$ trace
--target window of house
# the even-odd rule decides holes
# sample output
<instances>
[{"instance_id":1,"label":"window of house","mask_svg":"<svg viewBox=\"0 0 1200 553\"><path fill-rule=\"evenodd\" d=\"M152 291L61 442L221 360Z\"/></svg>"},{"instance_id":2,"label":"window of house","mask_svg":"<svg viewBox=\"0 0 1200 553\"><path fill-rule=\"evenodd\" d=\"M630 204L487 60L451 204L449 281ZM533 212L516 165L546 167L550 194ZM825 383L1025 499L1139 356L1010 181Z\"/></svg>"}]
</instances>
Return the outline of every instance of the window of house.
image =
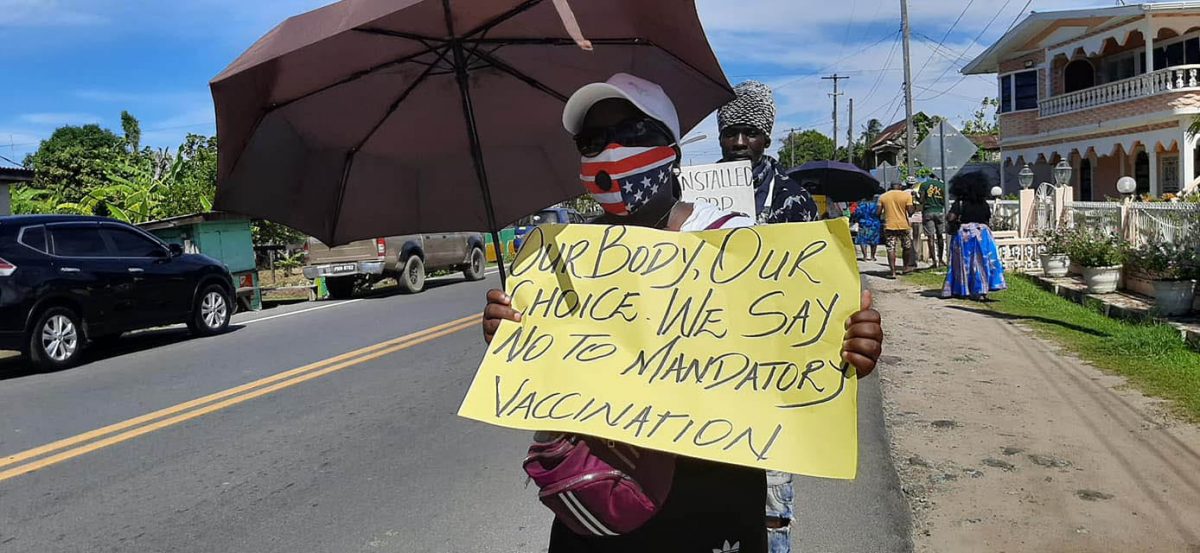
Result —
<instances>
[{"instance_id":1,"label":"window of house","mask_svg":"<svg viewBox=\"0 0 1200 553\"><path fill-rule=\"evenodd\" d=\"M1148 154L1144 151L1138 153L1135 159L1134 176L1137 184L1135 193L1140 196L1149 193L1150 189L1150 175Z\"/></svg>"},{"instance_id":2,"label":"window of house","mask_svg":"<svg viewBox=\"0 0 1200 553\"><path fill-rule=\"evenodd\" d=\"M1039 90L1037 70L1030 70L1003 76L1000 79L1000 112L1007 112L1038 108L1038 96Z\"/></svg>"},{"instance_id":3,"label":"window of house","mask_svg":"<svg viewBox=\"0 0 1200 553\"><path fill-rule=\"evenodd\" d=\"M1015 105L1015 110L1034 109L1038 107L1038 80L1036 71L1017 73L1014 77Z\"/></svg>"},{"instance_id":4,"label":"window of house","mask_svg":"<svg viewBox=\"0 0 1200 553\"><path fill-rule=\"evenodd\" d=\"M1124 54L1107 58L1101 61L1102 66L1101 71L1103 82L1107 83L1127 79L1144 72L1144 53L1135 51Z\"/></svg>"},{"instance_id":5,"label":"window of house","mask_svg":"<svg viewBox=\"0 0 1200 553\"><path fill-rule=\"evenodd\" d=\"M1194 36L1182 39L1175 39L1155 48L1153 55L1154 69L1156 70L1188 64L1200 64L1200 37Z\"/></svg>"},{"instance_id":6,"label":"window of house","mask_svg":"<svg viewBox=\"0 0 1200 553\"><path fill-rule=\"evenodd\" d=\"M1000 97L1001 101L1000 106L1000 113L1012 111L1012 75L1007 75L1000 78Z\"/></svg>"},{"instance_id":7,"label":"window of house","mask_svg":"<svg viewBox=\"0 0 1200 553\"><path fill-rule=\"evenodd\" d=\"M1159 168L1160 173L1159 178L1161 192L1177 194L1180 190L1179 173L1179 156L1163 156L1160 161Z\"/></svg>"},{"instance_id":8,"label":"window of house","mask_svg":"<svg viewBox=\"0 0 1200 553\"><path fill-rule=\"evenodd\" d=\"M1089 159L1081 159L1079 172L1080 186L1080 196L1081 201L1092 201L1092 181L1093 179L1091 163Z\"/></svg>"}]
</instances>

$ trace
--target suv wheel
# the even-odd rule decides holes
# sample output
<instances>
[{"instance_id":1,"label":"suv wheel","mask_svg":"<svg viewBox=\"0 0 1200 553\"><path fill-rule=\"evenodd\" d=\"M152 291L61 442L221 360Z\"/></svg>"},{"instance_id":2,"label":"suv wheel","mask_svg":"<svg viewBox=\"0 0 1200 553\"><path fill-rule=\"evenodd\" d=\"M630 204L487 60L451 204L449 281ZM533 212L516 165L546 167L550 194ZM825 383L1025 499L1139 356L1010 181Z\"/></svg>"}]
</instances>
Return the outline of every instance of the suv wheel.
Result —
<instances>
[{"instance_id":1,"label":"suv wheel","mask_svg":"<svg viewBox=\"0 0 1200 553\"><path fill-rule=\"evenodd\" d=\"M43 370L55 370L67 368L76 364L80 359L84 341L79 317L70 309L63 307L50 307L38 317L31 333L28 347L30 358L34 365Z\"/></svg>"},{"instance_id":2,"label":"suv wheel","mask_svg":"<svg viewBox=\"0 0 1200 553\"><path fill-rule=\"evenodd\" d=\"M198 296L188 326L194 334L201 336L209 336L221 333L227 329L232 313L232 305L228 294L222 287L216 284L211 284L204 287Z\"/></svg>"},{"instance_id":3,"label":"suv wheel","mask_svg":"<svg viewBox=\"0 0 1200 553\"><path fill-rule=\"evenodd\" d=\"M402 272L397 276L401 289L408 293L418 293L422 291L424 287L426 276L423 260L417 255L410 255L404 263Z\"/></svg>"},{"instance_id":4,"label":"suv wheel","mask_svg":"<svg viewBox=\"0 0 1200 553\"><path fill-rule=\"evenodd\" d=\"M325 283L329 298L337 300L350 298L353 294L356 283L356 277L327 277Z\"/></svg>"},{"instance_id":5,"label":"suv wheel","mask_svg":"<svg viewBox=\"0 0 1200 553\"><path fill-rule=\"evenodd\" d=\"M474 247L472 249L468 264L464 271L464 275L468 281L476 281L481 280L485 277L486 257L482 248Z\"/></svg>"}]
</instances>

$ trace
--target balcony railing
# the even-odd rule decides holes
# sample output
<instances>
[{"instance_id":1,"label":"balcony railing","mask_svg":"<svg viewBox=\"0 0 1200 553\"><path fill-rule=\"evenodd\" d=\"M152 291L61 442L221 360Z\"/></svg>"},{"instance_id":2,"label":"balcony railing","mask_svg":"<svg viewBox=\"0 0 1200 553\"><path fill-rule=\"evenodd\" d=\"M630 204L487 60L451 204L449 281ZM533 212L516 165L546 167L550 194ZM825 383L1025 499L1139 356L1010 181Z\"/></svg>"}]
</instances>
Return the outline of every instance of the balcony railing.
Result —
<instances>
[{"instance_id":1,"label":"balcony railing","mask_svg":"<svg viewBox=\"0 0 1200 553\"><path fill-rule=\"evenodd\" d=\"M1200 90L1200 65L1183 65L1164 69L1141 75L1050 98L1040 102L1039 109L1040 116L1046 117L1153 96L1154 95L1185 90Z\"/></svg>"}]
</instances>

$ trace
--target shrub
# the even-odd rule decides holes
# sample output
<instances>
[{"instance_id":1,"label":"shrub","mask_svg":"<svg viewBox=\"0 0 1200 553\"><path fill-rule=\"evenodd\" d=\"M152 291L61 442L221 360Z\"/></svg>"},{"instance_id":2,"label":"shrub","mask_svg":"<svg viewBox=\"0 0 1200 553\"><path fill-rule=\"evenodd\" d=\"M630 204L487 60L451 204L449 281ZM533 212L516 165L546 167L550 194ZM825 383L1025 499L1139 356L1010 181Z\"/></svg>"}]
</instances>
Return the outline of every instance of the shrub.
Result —
<instances>
[{"instance_id":1,"label":"shrub","mask_svg":"<svg viewBox=\"0 0 1200 553\"><path fill-rule=\"evenodd\" d=\"M1112 233L1106 233L1084 229L1077 229L1071 232L1066 242L1067 253L1072 261L1084 267L1106 267L1123 265L1128 253L1128 244L1119 236Z\"/></svg>"},{"instance_id":2,"label":"shrub","mask_svg":"<svg viewBox=\"0 0 1200 553\"><path fill-rule=\"evenodd\" d=\"M1152 280L1175 281L1191 280L1200 276L1200 257L1194 244L1189 243L1164 241L1161 237L1156 237L1142 245L1130 250L1127 264L1130 269L1139 273Z\"/></svg>"},{"instance_id":3,"label":"shrub","mask_svg":"<svg viewBox=\"0 0 1200 553\"><path fill-rule=\"evenodd\" d=\"M1075 231L1071 227L1060 226L1052 230L1039 232L1037 237L1045 249L1044 254L1049 255L1065 255L1069 254L1069 247L1072 236Z\"/></svg>"}]
</instances>

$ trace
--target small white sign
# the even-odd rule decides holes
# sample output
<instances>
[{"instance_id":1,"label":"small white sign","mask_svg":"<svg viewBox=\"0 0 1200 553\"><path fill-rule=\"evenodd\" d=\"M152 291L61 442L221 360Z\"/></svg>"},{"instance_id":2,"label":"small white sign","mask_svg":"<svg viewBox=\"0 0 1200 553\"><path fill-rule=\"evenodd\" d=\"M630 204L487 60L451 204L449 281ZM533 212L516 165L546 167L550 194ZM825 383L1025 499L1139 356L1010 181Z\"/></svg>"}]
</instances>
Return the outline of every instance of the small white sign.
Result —
<instances>
[{"instance_id":1,"label":"small white sign","mask_svg":"<svg viewBox=\"0 0 1200 553\"><path fill-rule=\"evenodd\" d=\"M702 202L711 204L722 210L735 212L754 217L755 213L755 204L752 166L750 161L742 161L694 166L681 168L680 182L682 193L682 200L695 203Z\"/></svg>"}]
</instances>

